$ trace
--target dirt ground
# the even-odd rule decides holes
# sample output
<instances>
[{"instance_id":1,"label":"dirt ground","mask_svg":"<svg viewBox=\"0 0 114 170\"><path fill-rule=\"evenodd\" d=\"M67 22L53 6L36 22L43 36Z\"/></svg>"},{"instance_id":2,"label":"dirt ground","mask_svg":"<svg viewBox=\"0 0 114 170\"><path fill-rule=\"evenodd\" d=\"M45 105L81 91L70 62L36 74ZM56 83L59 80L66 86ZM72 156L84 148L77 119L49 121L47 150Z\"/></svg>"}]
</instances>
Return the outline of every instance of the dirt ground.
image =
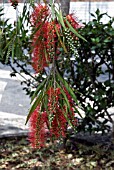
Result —
<instances>
[{"instance_id":1,"label":"dirt ground","mask_svg":"<svg viewBox=\"0 0 114 170\"><path fill-rule=\"evenodd\" d=\"M18 170L16 169L23 170L54 170L114 170L114 145L110 143L101 144L101 143L96 144L92 144L84 142L73 140L75 141L68 140L64 149L60 143L59 145L57 141L54 145L50 142L47 143L45 148L40 149L35 149L31 148L30 144L27 138L28 137L14 137L10 138L4 138L0 139L0 170Z\"/></svg>"}]
</instances>

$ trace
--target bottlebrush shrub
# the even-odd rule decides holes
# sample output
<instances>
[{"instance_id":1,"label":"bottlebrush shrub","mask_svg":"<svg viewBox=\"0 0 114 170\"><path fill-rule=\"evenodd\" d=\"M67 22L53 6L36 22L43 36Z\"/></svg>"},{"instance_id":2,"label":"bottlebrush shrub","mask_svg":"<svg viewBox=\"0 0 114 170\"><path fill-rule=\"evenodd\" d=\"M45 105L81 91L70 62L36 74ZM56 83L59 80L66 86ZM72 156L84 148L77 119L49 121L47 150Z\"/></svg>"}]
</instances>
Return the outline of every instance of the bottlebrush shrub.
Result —
<instances>
[{"instance_id":1,"label":"bottlebrush shrub","mask_svg":"<svg viewBox=\"0 0 114 170\"><path fill-rule=\"evenodd\" d=\"M62 89L58 87L58 88L49 87L46 91L43 98L44 104L44 106L42 103L38 105L31 115L30 120L30 135L29 137L33 147L40 147L45 146L46 138L46 137L50 137L56 139L60 138L61 137L66 137L66 124L68 119L69 123L75 126L77 125L77 121L75 118L73 106L69 100L66 101L69 102L69 109L66 105L65 100L63 106L61 103L65 97L61 94L65 92L60 90ZM68 93L65 95L69 95ZM42 106L43 108L43 109L41 108ZM67 91L66 89L65 91Z\"/></svg>"},{"instance_id":2,"label":"bottlebrush shrub","mask_svg":"<svg viewBox=\"0 0 114 170\"><path fill-rule=\"evenodd\" d=\"M85 39L79 35L77 31L80 26L73 17L73 15L69 15L63 18L61 11L58 11L54 5L55 4L51 4L51 11L47 4L41 5L43 4L37 4L34 8L30 19L33 30L32 39L32 61L31 63L33 67L37 74L43 75L45 72L45 79L39 84L34 93L31 100L32 104L30 111L28 115L26 123L29 121L30 125L30 133L29 138L33 147L39 148L45 146L46 139L49 137L53 139L57 139L62 137L66 137L67 125L72 127L76 130L77 123L76 114L79 114L77 107L79 104L76 97L74 90L70 86L64 79L63 75L62 70L64 66L70 59L72 55L75 51L77 43L77 39L80 38ZM65 56L62 56L64 52ZM67 59L64 58L67 57Z\"/></svg>"}]
</instances>

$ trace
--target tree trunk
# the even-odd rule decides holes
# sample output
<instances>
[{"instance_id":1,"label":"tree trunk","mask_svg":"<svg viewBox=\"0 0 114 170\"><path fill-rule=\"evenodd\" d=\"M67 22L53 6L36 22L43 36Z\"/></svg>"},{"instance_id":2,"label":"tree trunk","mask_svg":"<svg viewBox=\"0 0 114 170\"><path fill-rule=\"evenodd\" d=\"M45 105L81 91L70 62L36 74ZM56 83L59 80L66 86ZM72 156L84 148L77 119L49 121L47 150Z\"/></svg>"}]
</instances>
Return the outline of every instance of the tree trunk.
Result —
<instances>
[{"instance_id":1,"label":"tree trunk","mask_svg":"<svg viewBox=\"0 0 114 170\"><path fill-rule=\"evenodd\" d=\"M63 16L65 16L69 14L70 4L70 0L60 0L61 5L61 9L63 13Z\"/></svg>"},{"instance_id":2,"label":"tree trunk","mask_svg":"<svg viewBox=\"0 0 114 170\"><path fill-rule=\"evenodd\" d=\"M61 11L62 9L63 16L65 16L69 14L70 4L70 0L54 0L54 2L60 2L61 6ZM51 1L49 0L45 0L45 2L49 3ZM40 1L42 0L39 0ZM38 0L37 0L37 1L38 1Z\"/></svg>"}]
</instances>

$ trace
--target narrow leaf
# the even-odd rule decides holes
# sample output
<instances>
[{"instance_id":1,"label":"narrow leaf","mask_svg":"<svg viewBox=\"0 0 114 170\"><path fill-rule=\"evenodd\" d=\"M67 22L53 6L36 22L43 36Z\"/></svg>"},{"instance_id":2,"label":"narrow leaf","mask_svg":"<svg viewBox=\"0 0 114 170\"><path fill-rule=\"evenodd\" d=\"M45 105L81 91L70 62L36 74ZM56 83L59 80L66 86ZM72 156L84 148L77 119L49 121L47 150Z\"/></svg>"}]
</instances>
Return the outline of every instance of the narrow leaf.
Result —
<instances>
[{"instance_id":1,"label":"narrow leaf","mask_svg":"<svg viewBox=\"0 0 114 170\"><path fill-rule=\"evenodd\" d=\"M45 84L47 79L44 79L44 81L38 85L38 86L32 96L31 101L32 102L39 92L41 89L42 91L42 87L43 88Z\"/></svg>"},{"instance_id":2,"label":"narrow leaf","mask_svg":"<svg viewBox=\"0 0 114 170\"><path fill-rule=\"evenodd\" d=\"M28 113L25 125L26 125L28 121L31 116L31 115L36 108L40 103L43 97L43 92L41 92L34 102L30 109L29 113Z\"/></svg>"},{"instance_id":3,"label":"narrow leaf","mask_svg":"<svg viewBox=\"0 0 114 170\"><path fill-rule=\"evenodd\" d=\"M71 88L68 84L61 76L58 71L57 74L58 78L66 88L69 93L77 105L78 104L80 104L78 102L75 94Z\"/></svg>"},{"instance_id":4,"label":"narrow leaf","mask_svg":"<svg viewBox=\"0 0 114 170\"><path fill-rule=\"evenodd\" d=\"M61 90L61 92L66 102L67 106L67 109L68 107L70 111L70 105L66 95L64 91L58 83L57 84L58 86Z\"/></svg>"},{"instance_id":5,"label":"narrow leaf","mask_svg":"<svg viewBox=\"0 0 114 170\"><path fill-rule=\"evenodd\" d=\"M66 54L67 53L68 53L67 49L66 49L65 45L62 41L57 29L55 25L55 30L56 32L60 43Z\"/></svg>"},{"instance_id":6,"label":"narrow leaf","mask_svg":"<svg viewBox=\"0 0 114 170\"><path fill-rule=\"evenodd\" d=\"M56 16L57 14L58 19L60 22L63 28L66 29L63 18L61 10L59 13L56 11Z\"/></svg>"},{"instance_id":7,"label":"narrow leaf","mask_svg":"<svg viewBox=\"0 0 114 170\"><path fill-rule=\"evenodd\" d=\"M14 63L14 44L12 44L12 59Z\"/></svg>"},{"instance_id":8,"label":"narrow leaf","mask_svg":"<svg viewBox=\"0 0 114 170\"><path fill-rule=\"evenodd\" d=\"M87 42L87 40L79 34L78 33L72 26L66 18L65 20L70 30L78 37L82 39Z\"/></svg>"}]
</instances>

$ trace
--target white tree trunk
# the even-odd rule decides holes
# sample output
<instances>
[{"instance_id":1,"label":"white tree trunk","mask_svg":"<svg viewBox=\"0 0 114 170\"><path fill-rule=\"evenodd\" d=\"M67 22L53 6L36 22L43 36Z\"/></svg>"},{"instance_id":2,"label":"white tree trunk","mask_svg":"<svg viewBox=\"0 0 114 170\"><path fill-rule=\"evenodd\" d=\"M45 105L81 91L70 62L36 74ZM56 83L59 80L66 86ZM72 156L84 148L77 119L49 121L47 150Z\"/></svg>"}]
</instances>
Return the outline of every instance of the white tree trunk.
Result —
<instances>
[{"instance_id":1,"label":"white tree trunk","mask_svg":"<svg viewBox=\"0 0 114 170\"><path fill-rule=\"evenodd\" d=\"M61 5L61 9L63 13L64 16L69 14L70 2L70 0L60 0Z\"/></svg>"}]
</instances>

